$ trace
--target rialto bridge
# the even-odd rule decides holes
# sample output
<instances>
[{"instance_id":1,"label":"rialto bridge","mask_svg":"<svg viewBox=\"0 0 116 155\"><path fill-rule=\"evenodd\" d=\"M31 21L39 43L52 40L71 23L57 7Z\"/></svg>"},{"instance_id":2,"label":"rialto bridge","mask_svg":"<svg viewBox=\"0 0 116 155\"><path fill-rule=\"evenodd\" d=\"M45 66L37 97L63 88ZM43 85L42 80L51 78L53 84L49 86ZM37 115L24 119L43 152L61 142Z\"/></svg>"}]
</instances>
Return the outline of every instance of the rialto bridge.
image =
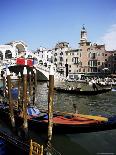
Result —
<instances>
[{"instance_id":1,"label":"rialto bridge","mask_svg":"<svg viewBox=\"0 0 116 155\"><path fill-rule=\"evenodd\" d=\"M35 58L36 59L38 63L35 65L36 71L37 69L37 74L38 80L49 80L49 67L46 67L39 64L40 61L42 61L37 55L31 52L28 52L27 47L27 45L22 41L15 41L8 43L4 45L0 45L0 74L4 67L8 66L11 71L11 72L15 72L17 74L22 71L21 67L16 65L16 59L19 57L31 56L31 58ZM66 79L58 73L57 73L55 69L55 81L61 81Z\"/></svg>"},{"instance_id":2,"label":"rialto bridge","mask_svg":"<svg viewBox=\"0 0 116 155\"><path fill-rule=\"evenodd\" d=\"M22 41L14 41L10 42L4 45L0 45L0 60L10 59L12 58L16 58L19 56L17 55L24 54L27 50L27 45Z\"/></svg>"}]
</instances>

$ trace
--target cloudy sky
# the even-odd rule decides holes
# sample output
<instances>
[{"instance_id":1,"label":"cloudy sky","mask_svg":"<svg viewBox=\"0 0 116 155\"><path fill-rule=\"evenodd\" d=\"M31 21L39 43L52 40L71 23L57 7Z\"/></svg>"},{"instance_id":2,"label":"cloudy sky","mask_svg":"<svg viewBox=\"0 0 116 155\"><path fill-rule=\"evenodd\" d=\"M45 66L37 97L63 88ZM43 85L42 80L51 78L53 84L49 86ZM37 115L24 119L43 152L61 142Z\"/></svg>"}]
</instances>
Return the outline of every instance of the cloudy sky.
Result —
<instances>
[{"instance_id":1,"label":"cloudy sky","mask_svg":"<svg viewBox=\"0 0 116 155\"><path fill-rule=\"evenodd\" d=\"M16 40L21 40L25 42L28 46L30 50L34 50L42 46L48 48L53 48L56 43L64 41L70 42L69 43L72 48L78 48L78 44L80 40L80 32L83 24L84 24L88 33L88 41L95 42L101 44L105 44L107 50L111 50L116 49L116 0L0 0L0 40L0 44L4 44L11 41Z\"/></svg>"}]
</instances>

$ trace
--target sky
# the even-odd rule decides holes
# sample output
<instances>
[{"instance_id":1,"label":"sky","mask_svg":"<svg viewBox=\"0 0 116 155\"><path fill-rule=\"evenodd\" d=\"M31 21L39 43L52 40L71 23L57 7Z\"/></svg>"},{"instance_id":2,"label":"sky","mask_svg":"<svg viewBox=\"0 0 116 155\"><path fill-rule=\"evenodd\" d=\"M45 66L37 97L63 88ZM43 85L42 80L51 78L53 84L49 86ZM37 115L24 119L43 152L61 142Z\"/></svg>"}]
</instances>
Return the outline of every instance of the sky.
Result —
<instances>
[{"instance_id":1,"label":"sky","mask_svg":"<svg viewBox=\"0 0 116 155\"><path fill-rule=\"evenodd\" d=\"M41 46L50 49L54 48L57 43L65 41L68 42L71 48L79 48L78 44L80 40L80 33L83 23L86 29L88 37L88 41L91 41L92 43L105 44L106 46L106 50L116 50L116 0L0 0L0 44L5 44L12 41L17 41L21 40L25 42L28 46L28 50L35 50Z\"/></svg>"}]
</instances>

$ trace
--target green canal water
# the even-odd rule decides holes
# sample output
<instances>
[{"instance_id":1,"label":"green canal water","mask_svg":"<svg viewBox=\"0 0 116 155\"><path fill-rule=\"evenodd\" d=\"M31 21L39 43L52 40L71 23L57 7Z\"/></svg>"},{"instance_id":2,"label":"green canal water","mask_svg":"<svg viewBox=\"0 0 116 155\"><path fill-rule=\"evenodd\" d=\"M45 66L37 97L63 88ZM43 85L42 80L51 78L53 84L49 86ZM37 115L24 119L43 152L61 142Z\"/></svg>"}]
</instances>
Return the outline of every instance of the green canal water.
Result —
<instances>
[{"instance_id":1,"label":"green canal water","mask_svg":"<svg viewBox=\"0 0 116 155\"><path fill-rule=\"evenodd\" d=\"M62 135L57 135L53 136L53 144L56 149L63 155L96 155L103 154L112 155L116 154L116 129L113 130L88 133L68 134ZM80 96L65 94L56 94L55 92L54 99L54 109L57 110L70 112L74 112L73 106L74 102L77 106L79 113L88 114L93 114L98 115L102 114L107 115L115 115L116 113L116 92L109 92L109 93L97 95L95 96ZM47 83L39 83L37 89L37 103L38 107L47 107L46 102L47 104L47 96L48 94ZM82 87L82 89L93 89L91 88L90 88L85 84L70 83L71 86L78 86L78 85ZM63 84L66 86L69 84L65 83Z\"/></svg>"}]
</instances>

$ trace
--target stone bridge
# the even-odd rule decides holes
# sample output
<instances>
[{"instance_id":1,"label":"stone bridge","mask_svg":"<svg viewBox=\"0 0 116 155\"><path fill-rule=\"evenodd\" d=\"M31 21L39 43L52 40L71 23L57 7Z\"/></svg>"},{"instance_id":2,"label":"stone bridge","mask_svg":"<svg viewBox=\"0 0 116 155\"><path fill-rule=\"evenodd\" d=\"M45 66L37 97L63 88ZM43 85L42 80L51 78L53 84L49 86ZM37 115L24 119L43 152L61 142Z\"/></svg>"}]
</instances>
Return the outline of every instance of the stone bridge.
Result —
<instances>
[{"instance_id":1,"label":"stone bridge","mask_svg":"<svg viewBox=\"0 0 116 155\"><path fill-rule=\"evenodd\" d=\"M37 77L42 77L43 80L49 80L49 68L42 65L38 65L38 64L33 66L36 68L37 72ZM54 82L59 82L57 81L62 82L66 80L66 78L64 76L57 72L56 71L54 67Z\"/></svg>"}]
</instances>

